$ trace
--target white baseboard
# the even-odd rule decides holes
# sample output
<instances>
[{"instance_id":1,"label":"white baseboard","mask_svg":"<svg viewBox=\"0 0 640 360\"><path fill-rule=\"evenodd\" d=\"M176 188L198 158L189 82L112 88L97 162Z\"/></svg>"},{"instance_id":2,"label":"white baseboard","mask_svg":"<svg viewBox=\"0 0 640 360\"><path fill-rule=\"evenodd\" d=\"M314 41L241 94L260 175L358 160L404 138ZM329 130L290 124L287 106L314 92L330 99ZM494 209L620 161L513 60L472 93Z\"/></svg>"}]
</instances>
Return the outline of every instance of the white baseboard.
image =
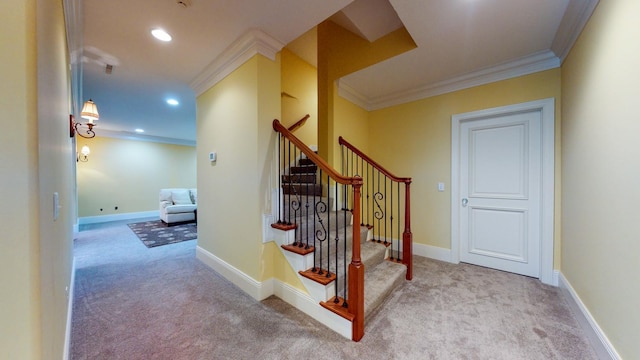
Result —
<instances>
[{"instance_id":1,"label":"white baseboard","mask_svg":"<svg viewBox=\"0 0 640 360\"><path fill-rule=\"evenodd\" d=\"M451 263L452 262L451 255L451 250L449 249L428 245L413 243L413 255L416 255L433 259Z\"/></svg>"},{"instance_id":2,"label":"white baseboard","mask_svg":"<svg viewBox=\"0 0 640 360\"><path fill-rule=\"evenodd\" d=\"M621 358L607 337L599 326L569 282L560 272L558 278L559 285L565 292L568 302L572 309L581 327L589 339L599 359L605 359L620 360Z\"/></svg>"},{"instance_id":3,"label":"white baseboard","mask_svg":"<svg viewBox=\"0 0 640 360\"><path fill-rule=\"evenodd\" d=\"M262 282L257 281L201 247L197 245L195 257L231 282L258 301L262 300L272 295L276 295L281 299L348 339L351 339L352 333L351 322L325 309L309 295L277 279L272 278Z\"/></svg>"},{"instance_id":4,"label":"white baseboard","mask_svg":"<svg viewBox=\"0 0 640 360\"><path fill-rule=\"evenodd\" d=\"M213 254L199 246L196 246L196 258L217 272L225 278L233 283L255 299L260 301L274 294L273 285L270 281L259 282L249 276Z\"/></svg>"},{"instance_id":5,"label":"white baseboard","mask_svg":"<svg viewBox=\"0 0 640 360\"><path fill-rule=\"evenodd\" d=\"M75 263L75 258L73 258L72 263L70 285L69 283L67 314L65 334L65 339L63 353L63 359L68 360L70 357L70 346L72 323L72 314L74 294L75 272L76 272Z\"/></svg>"},{"instance_id":6,"label":"white baseboard","mask_svg":"<svg viewBox=\"0 0 640 360\"><path fill-rule=\"evenodd\" d=\"M340 316L324 308L310 296L299 290L277 279L271 279L273 282L274 295L298 309L344 337L348 339L352 339L352 323Z\"/></svg>"},{"instance_id":7,"label":"white baseboard","mask_svg":"<svg viewBox=\"0 0 640 360\"><path fill-rule=\"evenodd\" d=\"M99 223L114 221L135 219L139 218L154 217L159 217L159 210L153 210L155 211L136 212L116 214L96 216L82 217L78 218L78 223L79 225Z\"/></svg>"}]
</instances>

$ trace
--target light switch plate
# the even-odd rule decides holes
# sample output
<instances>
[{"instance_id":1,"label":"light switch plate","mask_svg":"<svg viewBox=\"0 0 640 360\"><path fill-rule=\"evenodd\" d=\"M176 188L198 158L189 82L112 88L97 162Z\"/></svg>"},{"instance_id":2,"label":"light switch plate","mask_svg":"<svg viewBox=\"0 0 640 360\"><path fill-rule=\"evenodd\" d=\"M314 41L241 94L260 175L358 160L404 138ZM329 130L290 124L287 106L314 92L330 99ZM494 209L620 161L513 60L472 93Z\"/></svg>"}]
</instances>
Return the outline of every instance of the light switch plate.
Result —
<instances>
[{"instance_id":1,"label":"light switch plate","mask_svg":"<svg viewBox=\"0 0 640 360\"><path fill-rule=\"evenodd\" d=\"M53 220L55 221L58 219L59 215L60 204L59 203L59 196L58 192L54 192L53 195Z\"/></svg>"},{"instance_id":2,"label":"light switch plate","mask_svg":"<svg viewBox=\"0 0 640 360\"><path fill-rule=\"evenodd\" d=\"M439 192L443 192L445 189L445 184L441 182L439 182L438 185L438 190Z\"/></svg>"}]
</instances>

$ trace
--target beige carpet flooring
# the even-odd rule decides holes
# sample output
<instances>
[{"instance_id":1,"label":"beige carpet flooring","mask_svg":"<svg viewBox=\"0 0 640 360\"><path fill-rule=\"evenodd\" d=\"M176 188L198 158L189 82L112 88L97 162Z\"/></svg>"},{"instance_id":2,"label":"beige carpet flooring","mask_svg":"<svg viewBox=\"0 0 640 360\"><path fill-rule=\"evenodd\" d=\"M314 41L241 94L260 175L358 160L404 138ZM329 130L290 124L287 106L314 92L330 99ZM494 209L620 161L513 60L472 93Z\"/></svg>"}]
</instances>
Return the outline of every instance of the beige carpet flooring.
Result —
<instances>
[{"instance_id":1,"label":"beige carpet flooring","mask_svg":"<svg viewBox=\"0 0 640 360\"><path fill-rule=\"evenodd\" d=\"M413 359L597 359L559 289L541 284L539 280L465 264L457 265L416 257L414 263L414 280L403 284L382 306L366 325L364 338L358 344L343 338L276 297L258 302L194 258L196 242L190 241L147 249L125 224L92 228L79 233L74 246L76 271L71 344L71 359Z\"/></svg>"}]
</instances>

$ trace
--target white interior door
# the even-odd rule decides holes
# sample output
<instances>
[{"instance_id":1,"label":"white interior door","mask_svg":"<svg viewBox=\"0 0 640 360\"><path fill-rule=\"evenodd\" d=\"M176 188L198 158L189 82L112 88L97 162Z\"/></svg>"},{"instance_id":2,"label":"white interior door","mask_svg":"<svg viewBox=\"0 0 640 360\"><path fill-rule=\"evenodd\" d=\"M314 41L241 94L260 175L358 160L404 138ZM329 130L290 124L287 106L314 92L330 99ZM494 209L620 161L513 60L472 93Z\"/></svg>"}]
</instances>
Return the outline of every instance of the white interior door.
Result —
<instances>
[{"instance_id":1,"label":"white interior door","mask_svg":"<svg viewBox=\"0 0 640 360\"><path fill-rule=\"evenodd\" d=\"M540 221L540 117L537 112L514 114L465 122L461 124L460 181L461 208L460 217L460 260L466 262L535 277L539 277Z\"/></svg>"},{"instance_id":2,"label":"white interior door","mask_svg":"<svg viewBox=\"0 0 640 360\"><path fill-rule=\"evenodd\" d=\"M460 261L534 277L541 277L541 259L545 260L546 273L551 273L553 254L553 232L548 232L549 216L544 207L551 207L550 229L553 228L553 197L549 205L549 194L544 193L543 188L549 185L543 173L549 162L548 155L544 152L545 141L543 107L525 105L523 110L514 106L454 116L452 172L452 255L454 262ZM553 154L553 140L551 140L551 154ZM550 235L546 243L542 240ZM547 252L543 257L542 250Z\"/></svg>"}]
</instances>

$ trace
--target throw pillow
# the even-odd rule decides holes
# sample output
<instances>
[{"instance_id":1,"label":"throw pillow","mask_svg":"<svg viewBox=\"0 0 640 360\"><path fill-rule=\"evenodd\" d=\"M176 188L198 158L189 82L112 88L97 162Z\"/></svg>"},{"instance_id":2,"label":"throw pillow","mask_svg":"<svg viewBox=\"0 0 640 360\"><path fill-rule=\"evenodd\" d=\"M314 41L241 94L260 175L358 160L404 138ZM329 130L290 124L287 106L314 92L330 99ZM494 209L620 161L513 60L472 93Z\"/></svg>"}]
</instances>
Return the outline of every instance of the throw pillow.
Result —
<instances>
[{"instance_id":1,"label":"throw pillow","mask_svg":"<svg viewBox=\"0 0 640 360\"><path fill-rule=\"evenodd\" d=\"M178 205L187 205L192 204L189 194L188 190L184 189L185 190L176 190L172 191L172 198L173 204Z\"/></svg>"},{"instance_id":2,"label":"throw pillow","mask_svg":"<svg viewBox=\"0 0 640 360\"><path fill-rule=\"evenodd\" d=\"M192 189L190 190L191 200L193 204L197 204L197 189Z\"/></svg>"}]
</instances>

